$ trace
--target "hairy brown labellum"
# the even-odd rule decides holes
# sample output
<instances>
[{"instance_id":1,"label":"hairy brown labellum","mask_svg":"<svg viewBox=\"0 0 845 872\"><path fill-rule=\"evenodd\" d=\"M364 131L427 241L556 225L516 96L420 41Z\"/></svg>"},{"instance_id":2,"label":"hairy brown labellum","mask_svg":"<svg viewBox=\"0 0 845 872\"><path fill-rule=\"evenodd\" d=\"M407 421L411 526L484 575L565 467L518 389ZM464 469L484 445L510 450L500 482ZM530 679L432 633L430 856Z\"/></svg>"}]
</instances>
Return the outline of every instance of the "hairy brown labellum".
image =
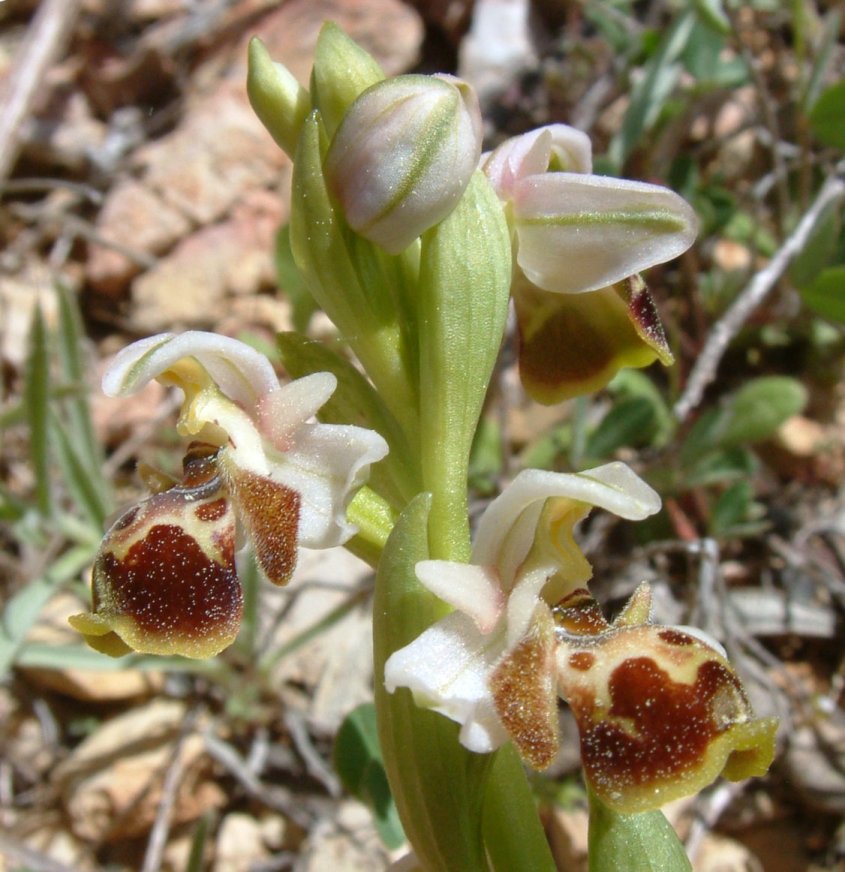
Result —
<instances>
[{"instance_id":1,"label":"hairy brown labellum","mask_svg":"<svg viewBox=\"0 0 845 872\"><path fill-rule=\"evenodd\" d=\"M242 594L235 567L235 517L229 495L218 468L218 447L202 443L192 443L183 462L183 481L131 508L118 519L104 537L93 568L93 612L72 617L71 624L83 633L91 646L113 656L131 652L181 655L198 658L213 656L235 640L242 614Z\"/></svg>"},{"instance_id":2,"label":"hairy brown labellum","mask_svg":"<svg viewBox=\"0 0 845 872\"><path fill-rule=\"evenodd\" d=\"M616 624L608 631L592 636L570 636L558 651L558 677L560 692L572 709L579 727L583 767L594 792L608 805L623 813L644 811L703 788L721 773L733 781L764 773L773 759L776 719L755 719L739 679L722 655L687 632L650 624L631 626Z\"/></svg>"}]
</instances>

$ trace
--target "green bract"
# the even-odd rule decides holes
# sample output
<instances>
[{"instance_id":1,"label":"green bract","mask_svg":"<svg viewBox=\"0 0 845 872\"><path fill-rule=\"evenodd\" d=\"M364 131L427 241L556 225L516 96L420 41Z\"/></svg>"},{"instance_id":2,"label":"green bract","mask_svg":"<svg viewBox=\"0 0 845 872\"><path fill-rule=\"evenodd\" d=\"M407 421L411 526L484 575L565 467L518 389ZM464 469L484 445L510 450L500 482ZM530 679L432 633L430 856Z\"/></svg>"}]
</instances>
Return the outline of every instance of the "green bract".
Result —
<instances>
[{"instance_id":1,"label":"green bract","mask_svg":"<svg viewBox=\"0 0 845 872\"><path fill-rule=\"evenodd\" d=\"M289 156L293 156L302 124L311 108L309 94L283 65L272 61L263 43L257 37L250 41L247 86L248 95L254 111L278 144Z\"/></svg>"}]
</instances>

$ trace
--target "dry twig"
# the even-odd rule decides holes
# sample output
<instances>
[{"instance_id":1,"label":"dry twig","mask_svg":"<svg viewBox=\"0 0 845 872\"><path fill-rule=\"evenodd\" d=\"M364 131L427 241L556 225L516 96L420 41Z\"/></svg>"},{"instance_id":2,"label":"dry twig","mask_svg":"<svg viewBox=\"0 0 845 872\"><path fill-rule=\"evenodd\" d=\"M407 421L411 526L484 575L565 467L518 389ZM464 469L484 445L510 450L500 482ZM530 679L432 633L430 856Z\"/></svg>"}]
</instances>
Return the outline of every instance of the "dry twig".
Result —
<instances>
[{"instance_id":1,"label":"dry twig","mask_svg":"<svg viewBox=\"0 0 845 872\"><path fill-rule=\"evenodd\" d=\"M72 29L81 0L43 0L34 16L13 71L8 80L7 92L0 108L0 181L5 180L14 165L20 149L21 128L25 119L31 112L40 86L49 67L62 51Z\"/></svg>"},{"instance_id":2,"label":"dry twig","mask_svg":"<svg viewBox=\"0 0 845 872\"><path fill-rule=\"evenodd\" d=\"M195 708L188 713L173 749L172 758L165 775L162 792L155 819L148 841L141 872L157 872L160 868L169 833L173 810L180 783L184 773L185 761L182 751L185 742L194 729L200 713L199 709Z\"/></svg>"},{"instance_id":3,"label":"dry twig","mask_svg":"<svg viewBox=\"0 0 845 872\"><path fill-rule=\"evenodd\" d=\"M684 390L674 407L674 416L682 423L700 402L706 388L715 377L720 362L730 343L742 327L750 315L763 301L794 258L805 246L820 217L828 207L845 198L845 182L837 176L833 176L826 181L814 202L804 215L795 230L776 253L764 269L760 270L743 290L721 319L715 324L706 343L691 372Z\"/></svg>"}]
</instances>

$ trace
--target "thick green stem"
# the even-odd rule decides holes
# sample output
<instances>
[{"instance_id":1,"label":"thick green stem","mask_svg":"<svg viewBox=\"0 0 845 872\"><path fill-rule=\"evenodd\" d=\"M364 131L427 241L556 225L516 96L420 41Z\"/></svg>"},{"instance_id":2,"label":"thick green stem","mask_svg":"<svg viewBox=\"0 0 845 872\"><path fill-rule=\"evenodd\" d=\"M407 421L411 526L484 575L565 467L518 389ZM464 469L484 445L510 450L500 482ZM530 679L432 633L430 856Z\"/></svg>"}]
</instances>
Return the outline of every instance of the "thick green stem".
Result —
<instances>
[{"instance_id":1,"label":"thick green stem","mask_svg":"<svg viewBox=\"0 0 845 872\"><path fill-rule=\"evenodd\" d=\"M508 230L499 204L484 176L477 172L457 207L451 215L423 236L419 278L419 315L421 459L424 488L433 495L430 523L430 544L433 558L466 561L469 556L467 481L469 457L481 410L504 330L510 282L511 254Z\"/></svg>"}]
</instances>

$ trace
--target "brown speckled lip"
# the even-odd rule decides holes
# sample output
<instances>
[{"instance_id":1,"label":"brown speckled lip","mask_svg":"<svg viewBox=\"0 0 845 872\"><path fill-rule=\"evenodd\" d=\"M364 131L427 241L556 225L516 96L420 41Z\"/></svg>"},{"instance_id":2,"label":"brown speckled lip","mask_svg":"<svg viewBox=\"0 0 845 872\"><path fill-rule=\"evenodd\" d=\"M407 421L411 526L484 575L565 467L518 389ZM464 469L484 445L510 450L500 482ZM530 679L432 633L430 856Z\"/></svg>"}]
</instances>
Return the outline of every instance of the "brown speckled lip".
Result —
<instances>
[{"instance_id":1,"label":"brown speckled lip","mask_svg":"<svg viewBox=\"0 0 845 872\"><path fill-rule=\"evenodd\" d=\"M570 667L578 671L587 671L592 668L596 661L595 655L589 652L576 652L568 656L568 663Z\"/></svg>"},{"instance_id":2,"label":"brown speckled lip","mask_svg":"<svg viewBox=\"0 0 845 872\"><path fill-rule=\"evenodd\" d=\"M599 721L585 698L570 700L581 730L581 749L583 763L588 774L604 783L610 783L621 789L633 785L642 785L680 775L696 767L704 757L708 747L724 728L725 717L714 712L714 702L721 700L719 708L724 708L724 691L727 686L735 717L738 702L744 699L735 676L720 662L708 661L701 663L694 684L678 683L649 656L627 658L613 670L609 682L611 708Z\"/></svg>"},{"instance_id":3,"label":"brown speckled lip","mask_svg":"<svg viewBox=\"0 0 845 872\"><path fill-rule=\"evenodd\" d=\"M177 485L155 494L124 514L106 534L94 564L93 611L133 649L153 653L183 653L189 656L211 656L235 638L242 615L242 593L235 566L235 517L217 466L218 447L202 443L192 443L184 460L184 479Z\"/></svg>"},{"instance_id":4,"label":"brown speckled lip","mask_svg":"<svg viewBox=\"0 0 845 872\"><path fill-rule=\"evenodd\" d=\"M223 542L217 541L225 558L223 564L209 558L194 537L174 525L156 525L145 536L131 547L124 559L118 560L109 552L102 554L96 569L98 579L107 580L108 592L101 591L100 605L109 611L131 619L139 632L160 639L181 639L191 643L210 636L226 635L239 624L242 611L242 595L234 564L234 532Z\"/></svg>"}]
</instances>

